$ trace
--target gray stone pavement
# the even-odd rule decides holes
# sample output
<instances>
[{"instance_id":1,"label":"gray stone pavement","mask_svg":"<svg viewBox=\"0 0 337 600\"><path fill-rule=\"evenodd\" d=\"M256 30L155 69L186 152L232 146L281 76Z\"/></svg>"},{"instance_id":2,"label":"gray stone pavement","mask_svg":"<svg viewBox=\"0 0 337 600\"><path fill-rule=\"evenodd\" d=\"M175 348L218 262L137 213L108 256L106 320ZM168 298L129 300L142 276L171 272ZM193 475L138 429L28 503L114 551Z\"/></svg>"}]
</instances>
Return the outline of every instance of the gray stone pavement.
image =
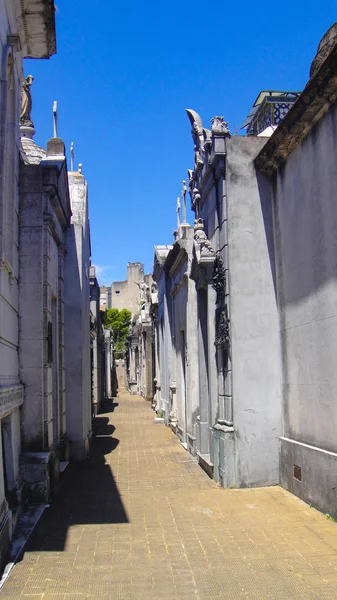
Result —
<instances>
[{"instance_id":1,"label":"gray stone pavement","mask_svg":"<svg viewBox=\"0 0 337 600\"><path fill-rule=\"evenodd\" d=\"M142 398L122 393L97 420L97 434L89 461L68 468L50 508L45 512L21 562L17 564L0 594L1 600L16 598L36 600L105 599L185 599L205 600L211 598L261 600L295 599L320 600L337 598L337 525L315 510L279 487L239 490L223 490L206 476L168 428L153 422L154 413Z\"/></svg>"}]
</instances>

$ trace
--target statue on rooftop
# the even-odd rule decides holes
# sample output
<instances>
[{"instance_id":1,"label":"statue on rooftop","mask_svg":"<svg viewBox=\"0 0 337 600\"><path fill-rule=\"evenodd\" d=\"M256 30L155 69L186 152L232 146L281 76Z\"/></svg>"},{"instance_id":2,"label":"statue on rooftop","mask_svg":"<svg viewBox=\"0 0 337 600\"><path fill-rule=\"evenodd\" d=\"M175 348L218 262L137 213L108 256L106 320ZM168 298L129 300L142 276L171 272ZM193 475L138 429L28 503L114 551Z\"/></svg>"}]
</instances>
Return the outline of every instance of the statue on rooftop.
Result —
<instances>
[{"instance_id":1,"label":"statue on rooftop","mask_svg":"<svg viewBox=\"0 0 337 600\"><path fill-rule=\"evenodd\" d=\"M31 92L30 88L33 82L34 78L32 75L28 75L23 81L21 91L21 101L20 124L21 126L34 128L34 125L31 119L32 103L32 99Z\"/></svg>"}]
</instances>

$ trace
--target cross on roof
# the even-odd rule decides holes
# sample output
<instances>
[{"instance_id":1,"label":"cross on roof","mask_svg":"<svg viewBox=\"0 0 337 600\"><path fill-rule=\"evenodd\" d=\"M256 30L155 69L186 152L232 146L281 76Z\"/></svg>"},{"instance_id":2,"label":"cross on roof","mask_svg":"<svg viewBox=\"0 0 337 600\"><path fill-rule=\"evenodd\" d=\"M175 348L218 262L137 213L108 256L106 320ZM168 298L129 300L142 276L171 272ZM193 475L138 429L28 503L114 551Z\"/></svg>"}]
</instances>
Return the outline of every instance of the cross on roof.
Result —
<instances>
[{"instance_id":1,"label":"cross on roof","mask_svg":"<svg viewBox=\"0 0 337 600\"><path fill-rule=\"evenodd\" d=\"M53 104L53 124L54 136L52 137L56 138L58 137L57 132L57 122L58 118L57 109L57 101L54 101Z\"/></svg>"}]
</instances>

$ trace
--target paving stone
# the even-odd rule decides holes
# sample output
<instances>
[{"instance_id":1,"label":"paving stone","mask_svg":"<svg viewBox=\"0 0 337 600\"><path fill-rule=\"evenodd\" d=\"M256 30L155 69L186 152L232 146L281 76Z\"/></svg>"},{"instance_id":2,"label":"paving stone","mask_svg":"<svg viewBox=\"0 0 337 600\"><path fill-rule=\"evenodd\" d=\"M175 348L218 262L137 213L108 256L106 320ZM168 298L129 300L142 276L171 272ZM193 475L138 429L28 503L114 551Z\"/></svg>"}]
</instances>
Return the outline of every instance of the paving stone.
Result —
<instances>
[{"instance_id":1,"label":"paving stone","mask_svg":"<svg viewBox=\"0 0 337 600\"><path fill-rule=\"evenodd\" d=\"M46 510L21 562L15 567L0 593L0 599L25 598L39 600L88 600L96 598L121 600L204 599L218 598L240 600L335 600L337 596L337 525L280 487L240 490L223 490L207 477L169 429L153 424L153 413L144 399L123 393L113 402L107 403L96 424L101 436L113 437L112 450L109 454L99 438L94 441L89 460L82 464L70 464L50 507ZM111 435L111 424L116 428Z\"/></svg>"}]
</instances>

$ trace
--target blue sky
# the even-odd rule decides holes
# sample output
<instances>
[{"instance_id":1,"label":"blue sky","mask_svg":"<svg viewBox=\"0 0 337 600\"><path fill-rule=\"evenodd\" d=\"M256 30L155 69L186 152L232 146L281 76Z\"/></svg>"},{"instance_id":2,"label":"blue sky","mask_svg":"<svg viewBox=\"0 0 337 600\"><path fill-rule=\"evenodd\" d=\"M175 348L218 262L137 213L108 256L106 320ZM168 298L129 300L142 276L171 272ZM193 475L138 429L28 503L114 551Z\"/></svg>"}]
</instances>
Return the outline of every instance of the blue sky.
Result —
<instances>
[{"instance_id":1,"label":"blue sky","mask_svg":"<svg viewBox=\"0 0 337 600\"><path fill-rule=\"evenodd\" d=\"M261 1L257 3L239 1L230 3L195 0L156 2L114 2L110 0L56 0L57 54L48 61L25 60L25 74L34 74L33 95L33 118L36 130L35 142L43 146L52 134L52 103L58 100L59 132L69 150L71 141L75 142L75 163L83 162L83 173L88 180L93 263L98 266L98 277L101 284L125 279L127 262L143 261L147 273L152 270L154 244L170 244L176 224L175 204L188 168L193 168L193 145L185 109L192 108L200 114L207 128L213 115L222 115L229 123L231 133L238 131L261 89L302 90L307 81L309 69L320 39L326 30L337 18L337 0L326 0L321 4L311 0L288 3Z\"/></svg>"}]
</instances>

